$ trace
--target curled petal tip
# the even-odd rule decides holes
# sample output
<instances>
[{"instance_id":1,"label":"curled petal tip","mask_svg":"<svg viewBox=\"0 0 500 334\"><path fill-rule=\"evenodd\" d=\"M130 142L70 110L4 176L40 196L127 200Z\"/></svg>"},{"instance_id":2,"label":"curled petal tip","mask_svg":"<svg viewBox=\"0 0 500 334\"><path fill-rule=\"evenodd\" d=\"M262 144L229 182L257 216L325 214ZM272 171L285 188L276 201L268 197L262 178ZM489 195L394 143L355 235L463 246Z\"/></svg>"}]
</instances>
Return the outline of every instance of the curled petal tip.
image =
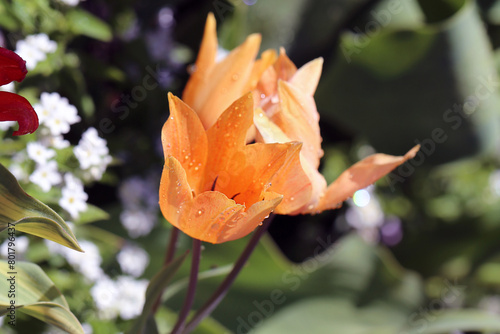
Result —
<instances>
[{"instance_id":1,"label":"curled petal tip","mask_svg":"<svg viewBox=\"0 0 500 334\"><path fill-rule=\"evenodd\" d=\"M0 121L17 121L19 125L19 129L12 134L16 136L33 133L38 127L39 123L37 114L29 102L23 97L13 93L5 92L0 92Z\"/></svg>"}]
</instances>

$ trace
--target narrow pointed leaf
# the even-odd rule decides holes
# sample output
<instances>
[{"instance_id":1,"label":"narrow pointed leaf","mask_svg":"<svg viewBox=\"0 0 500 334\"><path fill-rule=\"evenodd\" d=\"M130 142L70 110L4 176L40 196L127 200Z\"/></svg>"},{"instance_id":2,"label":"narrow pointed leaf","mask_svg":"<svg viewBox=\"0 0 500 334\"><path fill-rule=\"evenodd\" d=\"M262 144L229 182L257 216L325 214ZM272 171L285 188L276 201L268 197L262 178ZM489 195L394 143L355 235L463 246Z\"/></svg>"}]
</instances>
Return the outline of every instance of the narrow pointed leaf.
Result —
<instances>
[{"instance_id":1,"label":"narrow pointed leaf","mask_svg":"<svg viewBox=\"0 0 500 334\"><path fill-rule=\"evenodd\" d=\"M17 312L22 312L34 317L46 323L51 324L70 333L84 333L82 328L79 322L69 309L69 307L64 297L47 275L43 271L40 267L34 264L20 261L15 263L15 265L10 264L6 261L0 261L0 289L6 292L10 290L15 292L8 294L6 293L0 294L0 316L9 314L11 305L13 300ZM13 284L15 288L11 288Z\"/></svg>"},{"instance_id":2,"label":"narrow pointed leaf","mask_svg":"<svg viewBox=\"0 0 500 334\"><path fill-rule=\"evenodd\" d=\"M7 229L11 223L15 226L16 231L24 232L30 234L50 240L75 250L83 252L70 228L61 217L50 208L44 204L25 193L19 185L15 178L4 166L0 164L0 231Z\"/></svg>"},{"instance_id":3,"label":"narrow pointed leaf","mask_svg":"<svg viewBox=\"0 0 500 334\"><path fill-rule=\"evenodd\" d=\"M180 267L188 254L187 252L176 259L169 264L163 267L151 280L146 291L146 299L144 307L141 315L136 321L128 333L131 334L143 333L146 324L149 320L148 319L155 302L160 294L162 293L169 282Z\"/></svg>"}]
</instances>

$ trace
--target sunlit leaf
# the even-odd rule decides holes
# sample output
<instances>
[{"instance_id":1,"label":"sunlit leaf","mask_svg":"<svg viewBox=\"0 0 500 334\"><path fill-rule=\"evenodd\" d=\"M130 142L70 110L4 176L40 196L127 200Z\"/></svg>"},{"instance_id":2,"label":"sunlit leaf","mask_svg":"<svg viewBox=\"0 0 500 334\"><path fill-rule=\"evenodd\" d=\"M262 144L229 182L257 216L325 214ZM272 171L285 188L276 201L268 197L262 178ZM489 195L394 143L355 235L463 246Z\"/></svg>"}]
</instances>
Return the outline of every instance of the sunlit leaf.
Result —
<instances>
[{"instance_id":1,"label":"sunlit leaf","mask_svg":"<svg viewBox=\"0 0 500 334\"><path fill-rule=\"evenodd\" d=\"M78 251L82 251L73 233L69 227L61 217L46 205L26 194L19 185L13 175L2 165L0 165L0 231L14 227L15 231L23 232L47 239Z\"/></svg>"},{"instance_id":2,"label":"sunlit leaf","mask_svg":"<svg viewBox=\"0 0 500 334\"><path fill-rule=\"evenodd\" d=\"M7 293L0 294L0 316L6 315L7 320L13 312L23 312L44 322L51 324L72 334L84 333L82 328L76 317L72 314L64 297L45 273L37 265L27 262L17 261L13 264L6 261L0 261L0 288ZM15 310L10 309L13 301Z\"/></svg>"}]
</instances>

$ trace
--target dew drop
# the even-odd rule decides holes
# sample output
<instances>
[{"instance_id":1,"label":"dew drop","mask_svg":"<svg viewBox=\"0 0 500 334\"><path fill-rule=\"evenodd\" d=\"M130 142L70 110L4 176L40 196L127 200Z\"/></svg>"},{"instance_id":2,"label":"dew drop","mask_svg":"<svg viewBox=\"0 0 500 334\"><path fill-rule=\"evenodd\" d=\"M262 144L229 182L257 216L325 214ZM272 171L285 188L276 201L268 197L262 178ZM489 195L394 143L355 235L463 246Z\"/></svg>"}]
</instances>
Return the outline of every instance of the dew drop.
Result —
<instances>
[{"instance_id":1,"label":"dew drop","mask_svg":"<svg viewBox=\"0 0 500 334\"><path fill-rule=\"evenodd\" d=\"M259 226L262 226L263 224L263 222L261 222L260 221Z\"/></svg>"},{"instance_id":2,"label":"dew drop","mask_svg":"<svg viewBox=\"0 0 500 334\"><path fill-rule=\"evenodd\" d=\"M311 203L308 207L308 210L312 210L314 207L313 203L312 205Z\"/></svg>"},{"instance_id":3,"label":"dew drop","mask_svg":"<svg viewBox=\"0 0 500 334\"><path fill-rule=\"evenodd\" d=\"M267 96L263 93L261 93L260 97L261 99L265 99L266 97Z\"/></svg>"},{"instance_id":4,"label":"dew drop","mask_svg":"<svg viewBox=\"0 0 500 334\"><path fill-rule=\"evenodd\" d=\"M199 170L199 167L197 166L195 166L194 170L197 171Z\"/></svg>"},{"instance_id":5,"label":"dew drop","mask_svg":"<svg viewBox=\"0 0 500 334\"><path fill-rule=\"evenodd\" d=\"M189 155L186 155L184 156L185 160L189 159Z\"/></svg>"},{"instance_id":6,"label":"dew drop","mask_svg":"<svg viewBox=\"0 0 500 334\"><path fill-rule=\"evenodd\" d=\"M296 198L292 197L291 196L290 201L294 201L295 199Z\"/></svg>"},{"instance_id":7,"label":"dew drop","mask_svg":"<svg viewBox=\"0 0 500 334\"><path fill-rule=\"evenodd\" d=\"M198 217L202 215L202 213L203 215L205 211L202 207L202 209L200 209L196 212L196 216Z\"/></svg>"},{"instance_id":8,"label":"dew drop","mask_svg":"<svg viewBox=\"0 0 500 334\"><path fill-rule=\"evenodd\" d=\"M239 112L238 117L241 117L243 115L240 113Z\"/></svg>"},{"instance_id":9,"label":"dew drop","mask_svg":"<svg viewBox=\"0 0 500 334\"><path fill-rule=\"evenodd\" d=\"M170 120L173 120L175 118L172 116L170 116Z\"/></svg>"},{"instance_id":10,"label":"dew drop","mask_svg":"<svg viewBox=\"0 0 500 334\"><path fill-rule=\"evenodd\" d=\"M259 117L263 117L264 116L263 113L259 113Z\"/></svg>"}]
</instances>

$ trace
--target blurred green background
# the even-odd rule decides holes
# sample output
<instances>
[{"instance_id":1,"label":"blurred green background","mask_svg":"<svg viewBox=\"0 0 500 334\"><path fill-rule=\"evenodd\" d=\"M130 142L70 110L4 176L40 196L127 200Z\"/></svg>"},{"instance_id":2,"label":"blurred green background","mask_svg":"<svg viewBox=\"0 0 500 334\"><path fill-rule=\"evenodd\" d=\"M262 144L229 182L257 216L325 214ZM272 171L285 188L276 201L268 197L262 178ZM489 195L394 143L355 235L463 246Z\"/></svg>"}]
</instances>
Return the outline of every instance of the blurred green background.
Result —
<instances>
[{"instance_id":1,"label":"blurred green background","mask_svg":"<svg viewBox=\"0 0 500 334\"><path fill-rule=\"evenodd\" d=\"M330 183L349 166L373 151L401 155L419 142L423 148L415 158L337 210L313 216L275 217L268 237L256 251L224 301L196 333L248 333L395 333L500 333L500 108L499 91L500 1L488 0L388 0L287 0L191 0L180 1L87 0L70 9L53 0L0 0L0 29L6 46L13 49L16 41L26 35L43 31L59 43L58 53L43 63L20 86L19 93L33 99L40 91L57 91L77 107L83 119L65 138L74 142L89 125L98 129L117 161L108 171L102 183L87 186L90 203L108 212L111 217L88 224L76 224L76 236L94 241L102 252L102 270L111 276L120 274L114 255L129 238L119 219L123 208L116 193L123 179L135 176L158 178L163 164L159 133L168 115L167 90L180 96L188 77L187 66L194 62L208 11L216 14L220 46L229 50L239 45L250 32L262 33L262 49L283 47L298 67L319 56L326 61L316 96L325 153L320 169ZM90 286L65 264L54 260L34 239L25 258L41 265L64 294L77 318L92 325L93 333L115 333L128 330L131 320L101 320L89 292ZM205 277L198 288L195 309L209 297L249 238L220 245L205 245L201 262ZM149 279L160 269L170 229L163 217L152 233L133 240L148 252L151 262L142 277ZM156 316L159 333L167 333L183 300L189 267L186 262L167 292L168 299ZM147 75L153 77L157 85L138 98L134 92ZM25 318L16 333L35 333L36 320ZM181 251L190 247L186 237L180 241Z\"/></svg>"}]
</instances>

